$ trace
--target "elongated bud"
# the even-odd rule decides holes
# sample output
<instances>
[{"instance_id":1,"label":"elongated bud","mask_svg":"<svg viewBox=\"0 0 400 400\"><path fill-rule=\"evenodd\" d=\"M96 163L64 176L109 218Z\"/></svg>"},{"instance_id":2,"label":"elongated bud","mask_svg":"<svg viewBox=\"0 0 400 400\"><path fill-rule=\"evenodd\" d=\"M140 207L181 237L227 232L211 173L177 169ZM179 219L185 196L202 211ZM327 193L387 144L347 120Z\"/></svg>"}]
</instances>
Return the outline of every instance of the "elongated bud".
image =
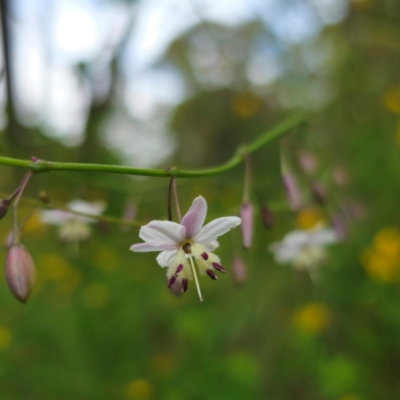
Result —
<instances>
[{"instance_id":1,"label":"elongated bud","mask_svg":"<svg viewBox=\"0 0 400 400\"><path fill-rule=\"evenodd\" d=\"M250 246L252 241L253 231L253 207L250 202L249 204L248 202L243 204L241 208L241 215L242 225L241 223L242 233L243 247L247 250Z\"/></svg>"},{"instance_id":2,"label":"elongated bud","mask_svg":"<svg viewBox=\"0 0 400 400\"><path fill-rule=\"evenodd\" d=\"M0 219L2 219L7 213L10 205L10 201L6 199L1 199L0 202Z\"/></svg>"},{"instance_id":3,"label":"elongated bud","mask_svg":"<svg viewBox=\"0 0 400 400\"><path fill-rule=\"evenodd\" d=\"M34 284L36 276L36 273L34 263L29 253L22 244L11 246L7 255L5 267L5 273L8 286L13 295L20 301L24 303L26 302L30 294Z\"/></svg>"},{"instance_id":4,"label":"elongated bud","mask_svg":"<svg viewBox=\"0 0 400 400\"><path fill-rule=\"evenodd\" d=\"M291 173L284 173L282 176L283 183L285 190L287 199L289 203L290 208L294 211L298 210L301 206L302 201L301 196L295 176Z\"/></svg>"},{"instance_id":5,"label":"elongated bud","mask_svg":"<svg viewBox=\"0 0 400 400\"><path fill-rule=\"evenodd\" d=\"M231 271L232 269L232 275L235 282L236 283L241 285L242 283L243 285L247 278L247 270L246 266L244 262L240 257L236 256L233 261Z\"/></svg>"},{"instance_id":6,"label":"elongated bud","mask_svg":"<svg viewBox=\"0 0 400 400\"><path fill-rule=\"evenodd\" d=\"M315 202L321 205L323 205L325 203L326 199L326 193L324 187L318 182L313 182L312 184L311 182L310 188L312 196Z\"/></svg>"},{"instance_id":7,"label":"elongated bud","mask_svg":"<svg viewBox=\"0 0 400 400\"><path fill-rule=\"evenodd\" d=\"M270 209L265 205L263 203L260 208L260 213L263 224L264 225L266 229L271 229L274 225L274 216Z\"/></svg>"}]
</instances>

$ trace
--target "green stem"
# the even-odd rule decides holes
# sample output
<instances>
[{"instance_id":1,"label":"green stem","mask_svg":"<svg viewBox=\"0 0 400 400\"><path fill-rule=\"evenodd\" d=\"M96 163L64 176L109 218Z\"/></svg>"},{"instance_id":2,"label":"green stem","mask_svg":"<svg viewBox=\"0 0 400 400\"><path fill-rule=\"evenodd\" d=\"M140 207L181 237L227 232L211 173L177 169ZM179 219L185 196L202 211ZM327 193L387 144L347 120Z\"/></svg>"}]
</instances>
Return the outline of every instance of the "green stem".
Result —
<instances>
[{"instance_id":1,"label":"green stem","mask_svg":"<svg viewBox=\"0 0 400 400\"><path fill-rule=\"evenodd\" d=\"M219 166L212 168L194 171L189 171L181 170L175 167L169 168L165 170L155 169L134 168L130 167L110 165L75 163L52 162L43 160L34 161L36 162L5 157L0 157L0 164L4 165L31 169L30 170L35 173L54 171L87 171L112 173L131 175L165 177L201 177L218 175L226 172L234 168L243 160L244 154L252 153L287 131L305 121L304 114L294 114L263 134L247 145L241 146L233 157L225 163Z\"/></svg>"}]
</instances>

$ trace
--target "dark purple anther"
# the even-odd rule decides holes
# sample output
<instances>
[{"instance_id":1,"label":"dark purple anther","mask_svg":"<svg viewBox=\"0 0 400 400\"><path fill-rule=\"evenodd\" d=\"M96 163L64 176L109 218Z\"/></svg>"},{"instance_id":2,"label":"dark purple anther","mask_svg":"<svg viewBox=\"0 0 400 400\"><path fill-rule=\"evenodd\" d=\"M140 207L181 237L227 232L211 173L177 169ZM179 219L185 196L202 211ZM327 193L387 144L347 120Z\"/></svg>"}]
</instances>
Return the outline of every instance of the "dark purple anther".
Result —
<instances>
[{"instance_id":1,"label":"dark purple anther","mask_svg":"<svg viewBox=\"0 0 400 400\"><path fill-rule=\"evenodd\" d=\"M213 264L212 262L212 266L217 270L220 272L224 273L227 271L219 264L214 262Z\"/></svg>"},{"instance_id":2,"label":"dark purple anther","mask_svg":"<svg viewBox=\"0 0 400 400\"><path fill-rule=\"evenodd\" d=\"M187 291L188 287L188 279L182 279L182 291L185 292Z\"/></svg>"},{"instance_id":3,"label":"dark purple anther","mask_svg":"<svg viewBox=\"0 0 400 400\"><path fill-rule=\"evenodd\" d=\"M204 260L208 260L209 257L207 253L205 252L204 251L201 255Z\"/></svg>"},{"instance_id":4,"label":"dark purple anther","mask_svg":"<svg viewBox=\"0 0 400 400\"><path fill-rule=\"evenodd\" d=\"M177 268L175 274L175 276L178 276L179 273L182 272L183 268L183 266L181 263Z\"/></svg>"},{"instance_id":5,"label":"dark purple anther","mask_svg":"<svg viewBox=\"0 0 400 400\"><path fill-rule=\"evenodd\" d=\"M175 283L176 279L176 278L177 277L173 276L169 279L168 288L171 288L174 283Z\"/></svg>"},{"instance_id":6,"label":"dark purple anther","mask_svg":"<svg viewBox=\"0 0 400 400\"><path fill-rule=\"evenodd\" d=\"M217 280L218 278L214 272L209 269L208 268L206 272L209 277L214 280Z\"/></svg>"}]
</instances>

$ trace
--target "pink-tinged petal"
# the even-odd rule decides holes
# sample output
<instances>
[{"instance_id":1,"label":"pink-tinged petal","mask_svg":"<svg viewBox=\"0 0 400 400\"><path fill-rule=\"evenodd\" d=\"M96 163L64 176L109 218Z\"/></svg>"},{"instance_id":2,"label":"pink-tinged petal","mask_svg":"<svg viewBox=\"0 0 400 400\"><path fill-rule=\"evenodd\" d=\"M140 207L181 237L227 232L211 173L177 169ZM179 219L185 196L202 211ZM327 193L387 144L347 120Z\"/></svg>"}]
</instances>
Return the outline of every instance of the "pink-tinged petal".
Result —
<instances>
[{"instance_id":1,"label":"pink-tinged petal","mask_svg":"<svg viewBox=\"0 0 400 400\"><path fill-rule=\"evenodd\" d=\"M156 260L161 267L167 267L171 264L177 253L177 252L176 248L175 250L167 250L163 251L157 256Z\"/></svg>"},{"instance_id":2,"label":"pink-tinged petal","mask_svg":"<svg viewBox=\"0 0 400 400\"><path fill-rule=\"evenodd\" d=\"M174 222L168 221L152 221L146 225L141 228L139 233L139 237L145 241L145 242L154 246L159 246L164 244L171 245L176 245L180 243L185 239L186 235L186 228L183 226Z\"/></svg>"},{"instance_id":3,"label":"pink-tinged petal","mask_svg":"<svg viewBox=\"0 0 400 400\"><path fill-rule=\"evenodd\" d=\"M215 240L213 241L208 243L204 243L208 250L212 252L218 248L219 246L219 244L217 240Z\"/></svg>"},{"instance_id":4,"label":"pink-tinged petal","mask_svg":"<svg viewBox=\"0 0 400 400\"><path fill-rule=\"evenodd\" d=\"M242 235L243 245L244 249L249 249L250 246L252 241L253 233L253 206L249 203L244 203L241 208L241 212L242 226L241 224L242 231Z\"/></svg>"},{"instance_id":5,"label":"pink-tinged petal","mask_svg":"<svg viewBox=\"0 0 400 400\"><path fill-rule=\"evenodd\" d=\"M202 196L198 196L193 202L190 208L183 218L181 224L186 227L186 238L191 238L200 230L203 225L207 212L207 202Z\"/></svg>"},{"instance_id":6,"label":"pink-tinged petal","mask_svg":"<svg viewBox=\"0 0 400 400\"><path fill-rule=\"evenodd\" d=\"M151 245L147 243L140 243L138 244L133 244L130 248L131 251L138 252L148 252L157 251L170 250L177 249L177 246L166 244L165 244L158 246Z\"/></svg>"},{"instance_id":7,"label":"pink-tinged petal","mask_svg":"<svg viewBox=\"0 0 400 400\"><path fill-rule=\"evenodd\" d=\"M239 225L241 222L241 218L234 216L229 217L224 217L216 219L212 221L206 225L197 233L193 239L197 242L205 244L209 244L214 241L220 236Z\"/></svg>"}]
</instances>

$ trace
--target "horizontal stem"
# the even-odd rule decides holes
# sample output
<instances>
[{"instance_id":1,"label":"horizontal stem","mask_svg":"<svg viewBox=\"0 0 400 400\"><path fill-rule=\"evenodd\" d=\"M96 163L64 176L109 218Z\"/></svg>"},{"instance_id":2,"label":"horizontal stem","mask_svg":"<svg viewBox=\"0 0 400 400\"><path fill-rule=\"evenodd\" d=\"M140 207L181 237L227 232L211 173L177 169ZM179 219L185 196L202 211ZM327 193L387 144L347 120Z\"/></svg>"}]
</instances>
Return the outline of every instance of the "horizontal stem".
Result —
<instances>
[{"instance_id":1,"label":"horizontal stem","mask_svg":"<svg viewBox=\"0 0 400 400\"><path fill-rule=\"evenodd\" d=\"M111 173L130 175L165 177L201 177L219 175L232 169L242 161L244 154L248 154L255 151L299 124L305 121L304 115L300 114L294 114L260 136L248 144L240 147L232 158L222 165L212 168L193 171L189 171L181 170L175 167L166 169L168 170L136 168L123 166L79 163L72 163L54 162L42 160L33 161L10 158L0 156L0 164L10 166L25 168L29 169L36 173L54 171L87 171Z\"/></svg>"}]
</instances>

